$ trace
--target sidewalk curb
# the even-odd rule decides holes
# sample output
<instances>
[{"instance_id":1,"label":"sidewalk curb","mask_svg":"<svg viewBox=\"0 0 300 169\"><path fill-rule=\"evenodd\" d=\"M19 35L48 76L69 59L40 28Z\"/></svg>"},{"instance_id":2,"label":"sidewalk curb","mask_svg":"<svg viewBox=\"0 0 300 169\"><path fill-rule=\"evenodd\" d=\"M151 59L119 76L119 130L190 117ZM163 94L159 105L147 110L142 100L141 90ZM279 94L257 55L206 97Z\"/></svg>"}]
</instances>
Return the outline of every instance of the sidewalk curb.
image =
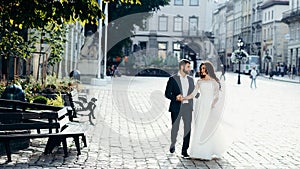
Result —
<instances>
[{"instance_id":1,"label":"sidewalk curb","mask_svg":"<svg viewBox=\"0 0 300 169\"><path fill-rule=\"evenodd\" d=\"M262 77L266 79L267 79L279 81L283 82L287 82L291 83L300 84L300 81L294 81L288 80L278 79L275 77L274 79L274 77L271 79L268 77L270 76L260 75Z\"/></svg>"}]
</instances>

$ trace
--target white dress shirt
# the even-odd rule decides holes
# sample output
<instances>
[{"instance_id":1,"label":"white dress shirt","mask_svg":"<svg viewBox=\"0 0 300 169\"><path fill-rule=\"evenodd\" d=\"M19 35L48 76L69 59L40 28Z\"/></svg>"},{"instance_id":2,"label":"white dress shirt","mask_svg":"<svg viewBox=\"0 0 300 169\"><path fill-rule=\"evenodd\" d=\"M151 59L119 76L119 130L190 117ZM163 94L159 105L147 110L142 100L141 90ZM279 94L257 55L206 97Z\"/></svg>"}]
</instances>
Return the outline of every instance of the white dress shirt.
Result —
<instances>
[{"instance_id":1,"label":"white dress shirt","mask_svg":"<svg viewBox=\"0 0 300 169\"><path fill-rule=\"evenodd\" d=\"M189 84L187 74L184 78L178 71L178 75L179 75L182 88L182 92L184 98L185 97L188 95ZM183 104L188 103L188 100L185 100L182 102Z\"/></svg>"}]
</instances>

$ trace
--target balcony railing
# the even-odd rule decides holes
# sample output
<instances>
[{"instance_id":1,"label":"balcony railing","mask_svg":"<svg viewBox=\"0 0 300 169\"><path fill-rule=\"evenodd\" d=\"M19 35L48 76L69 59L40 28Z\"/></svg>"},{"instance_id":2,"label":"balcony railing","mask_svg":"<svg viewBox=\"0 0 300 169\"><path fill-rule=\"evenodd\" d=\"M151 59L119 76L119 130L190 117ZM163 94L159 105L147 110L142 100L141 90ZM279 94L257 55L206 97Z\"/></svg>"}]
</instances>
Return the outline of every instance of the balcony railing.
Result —
<instances>
[{"instance_id":1,"label":"balcony railing","mask_svg":"<svg viewBox=\"0 0 300 169\"><path fill-rule=\"evenodd\" d=\"M285 12L284 11L282 16L283 20L285 20L295 17L300 17L300 7L296 7L298 8L295 8L291 10Z\"/></svg>"},{"instance_id":2,"label":"balcony railing","mask_svg":"<svg viewBox=\"0 0 300 169\"><path fill-rule=\"evenodd\" d=\"M204 31L197 30L193 31L191 30L187 30L182 32L182 36L191 37L196 37L205 36L205 35Z\"/></svg>"}]
</instances>

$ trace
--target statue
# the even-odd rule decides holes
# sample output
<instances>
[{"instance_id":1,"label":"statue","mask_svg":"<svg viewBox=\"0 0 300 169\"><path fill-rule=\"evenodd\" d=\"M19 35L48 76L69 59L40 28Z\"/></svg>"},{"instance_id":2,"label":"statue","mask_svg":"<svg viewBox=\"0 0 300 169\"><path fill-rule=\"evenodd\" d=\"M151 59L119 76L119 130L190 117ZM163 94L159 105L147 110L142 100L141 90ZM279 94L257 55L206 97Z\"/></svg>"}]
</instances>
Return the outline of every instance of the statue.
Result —
<instances>
[{"instance_id":1,"label":"statue","mask_svg":"<svg viewBox=\"0 0 300 169\"><path fill-rule=\"evenodd\" d=\"M80 59L83 60L97 60L98 58L99 39L99 32L95 32L97 33L88 33L87 38L86 36L85 41L81 49L80 54Z\"/></svg>"}]
</instances>

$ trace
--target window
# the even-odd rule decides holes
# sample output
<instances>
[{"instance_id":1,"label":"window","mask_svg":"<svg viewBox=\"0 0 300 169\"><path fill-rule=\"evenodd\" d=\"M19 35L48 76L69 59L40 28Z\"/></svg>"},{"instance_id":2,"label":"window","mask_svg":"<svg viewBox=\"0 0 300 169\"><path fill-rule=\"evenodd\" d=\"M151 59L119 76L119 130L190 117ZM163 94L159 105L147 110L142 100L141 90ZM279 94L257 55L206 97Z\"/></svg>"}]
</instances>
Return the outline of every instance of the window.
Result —
<instances>
[{"instance_id":1,"label":"window","mask_svg":"<svg viewBox=\"0 0 300 169\"><path fill-rule=\"evenodd\" d=\"M183 0L174 0L174 5L181 5L182 7L183 3Z\"/></svg>"},{"instance_id":2,"label":"window","mask_svg":"<svg viewBox=\"0 0 300 169\"><path fill-rule=\"evenodd\" d=\"M142 50L146 50L147 46L147 42L143 41L141 41L139 42L140 46L141 51Z\"/></svg>"},{"instance_id":3,"label":"window","mask_svg":"<svg viewBox=\"0 0 300 169\"><path fill-rule=\"evenodd\" d=\"M297 23L296 30L297 28L296 33L296 40L299 41L300 37L300 32L299 23Z\"/></svg>"},{"instance_id":4,"label":"window","mask_svg":"<svg viewBox=\"0 0 300 169\"><path fill-rule=\"evenodd\" d=\"M268 13L268 20L270 20L270 10Z\"/></svg>"},{"instance_id":5,"label":"window","mask_svg":"<svg viewBox=\"0 0 300 169\"><path fill-rule=\"evenodd\" d=\"M178 42L173 42L173 49L174 57L176 57L179 61L180 59L181 50L180 47L180 43Z\"/></svg>"},{"instance_id":6,"label":"window","mask_svg":"<svg viewBox=\"0 0 300 169\"><path fill-rule=\"evenodd\" d=\"M158 57L165 59L167 55L167 42L158 42Z\"/></svg>"},{"instance_id":7,"label":"window","mask_svg":"<svg viewBox=\"0 0 300 169\"><path fill-rule=\"evenodd\" d=\"M174 31L179 32L181 32L183 28L183 17L177 16L178 17L174 17Z\"/></svg>"},{"instance_id":8,"label":"window","mask_svg":"<svg viewBox=\"0 0 300 169\"><path fill-rule=\"evenodd\" d=\"M270 39L273 39L273 32L274 30L272 26L270 29Z\"/></svg>"},{"instance_id":9,"label":"window","mask_svg":"<svg viewBox=\"0 0 300 169\"><path fill-rule=\"evenodd\" d=\"M267 13L265 11L265 19L264 19L266 22L267 18Z\"/></svg>"},{"instance_id":10,"label":"window","mask_svg":"<svg viewBox=\"0 0 300 169\"><path fill-rule=\"evenodd\" d=\"M266 29L264 29L264 40L266 40Z\"/></svg>"},{"instance_id":11,"label":"window","mask_svg":"<svg viewBox=\"0 0 300 169\"><path fill-rule=\"evenodd\" d=\"M196 17L190 17L189 20L189 35L192 36L196 36L197 35L198 25L198 18Z\"/></svg>"},{"instance_id":12,"label":"window","mask_svg":"<svg viewBox=\"0 0 300 169\"><path fill-rule=\"evenodd\" d=\"M272 10L271 18L273 21L274 15L274 11Z\"/></svg>"},{"instance_id":13,"label":"window","mask_svg":"<svg viewBox=\"0 0 300 169\"><path fill-rule=\"evenodd\" d=\"M199 0L190 0L190 6L199 6Z\"/></svg>"},{"instance_id":14,"label":"window","mask_svg":"<svg viewBox=\"0 0 300 169\"><path fill-rule=\"evenodd\" d=\"M159 19L159 31L167 31L167 25L168 27L167 21L168 23L168 18L165 16L160 16Z\"/></svg>"}]
</instances>

